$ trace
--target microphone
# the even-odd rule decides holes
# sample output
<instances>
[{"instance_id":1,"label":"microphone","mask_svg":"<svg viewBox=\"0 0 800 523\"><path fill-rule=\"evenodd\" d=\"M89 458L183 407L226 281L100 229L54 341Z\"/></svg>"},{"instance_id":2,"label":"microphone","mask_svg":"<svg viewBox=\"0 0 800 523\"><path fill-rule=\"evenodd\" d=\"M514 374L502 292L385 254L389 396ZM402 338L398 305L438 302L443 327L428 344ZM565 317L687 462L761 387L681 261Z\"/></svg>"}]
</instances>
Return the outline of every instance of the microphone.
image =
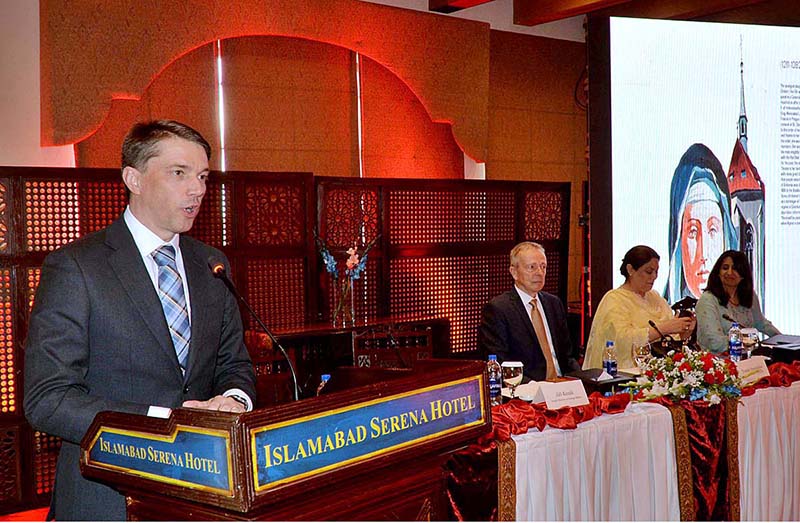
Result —
<instances>
[{"instance_id":1,"label":"microphone","mask_svg":"<svg viewBox=\"0 0 800 523\"><path fill-rule=\"evenodd\" d=\"M208 265L214 277L222 280L233 295L241 302L256 321L260 328L265 332L272 342L274 347L278 348L288 364L292 377L294 388L294 395L295 401L299 401L300 392L300 388L293 364L286 351L268 327L264 323L236 288L233 283L228 277L224 263L213 255L208 258Z\"/></svg>"},{"instance_id":2,"label":"microphone","mask_svg":"<svg viewBox=\"0 0 800 523\"><path fill-rule=\"evenodd\" d=\"M726 313L722 315L723 318L732 323L739 323L740 327L746 327L736 320L734 319Z\"/></svg>"},{"instance_id":3,"label":"microphone","mask_svg":"<svg viewBox=\"0 0 800 523\"><path fill-rule=\"evenodd\" d=\"M395 352L396 357L397 357L402 368L406 369L411 367L404 361L399 345L399 344L393 333L393 330L390 324L387 332L388 344L392 347Z\"/></svg>"},{"instance_id":4,"label":"microphone","mask_svg":"<svg viewBox=\"0 0 800 523\"><path fill-rule=\"evenodd\" d=\"M649 325L660 335L662 339L668 339L669 341L674 343L674 338L670 335L666 335L660 331L653 320L648 320Z\"/></svg>"}]
</instances>

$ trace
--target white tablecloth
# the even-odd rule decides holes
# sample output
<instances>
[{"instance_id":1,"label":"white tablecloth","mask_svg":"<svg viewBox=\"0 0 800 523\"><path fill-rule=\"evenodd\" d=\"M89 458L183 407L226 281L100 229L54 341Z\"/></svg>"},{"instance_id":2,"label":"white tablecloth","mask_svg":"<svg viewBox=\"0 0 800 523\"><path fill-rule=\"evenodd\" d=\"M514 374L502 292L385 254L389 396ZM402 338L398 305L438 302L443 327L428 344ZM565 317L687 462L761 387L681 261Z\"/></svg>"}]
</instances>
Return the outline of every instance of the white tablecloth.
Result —
<instances>
[{"instance_id":1,"label":"white tablecloth","mask_svg":"<svg viewBox=\"0 0 800 523\"><path fill-rule=\"evenodd\" d=\"M659 405L631 403L623 414L602 416L580 425L574 430L546 429L513 436L516 446L516 520L679 520L680 516L672 423L669 411ZM800 381L789 387L775 387L759 390L752 396L742 398L738 410L741 520L746 521L800 521Z\"/></svg>"},{"instance_id":2,"label":"white tablecloth","mask_svg":"<svg viewBox=\"0 0 800 523\"><path fill-rule=\"evenodd\" d=\"M564 430L547 427L541 433L534 429L526 434L513 436L516 446L516 520L521 521L544 520L680 520L680 515L672 421L669 411L660 405L644 403L629 405L624 413L602 416L581 424L574 430Z\"/></svg>"},{"instance_id":3,"label":"white tablecloth","mask_svg":"<svg viewBox=\"0 0 800 523\"><path fill-rule=\"evenodd\" d=\"M740 478L740 497L741 519L745 521L775 521L800 520L800 382L796 382L790 387L774 387L757 391L753 396L744 397L738 409Z\"/></svg>"}]
</instances>

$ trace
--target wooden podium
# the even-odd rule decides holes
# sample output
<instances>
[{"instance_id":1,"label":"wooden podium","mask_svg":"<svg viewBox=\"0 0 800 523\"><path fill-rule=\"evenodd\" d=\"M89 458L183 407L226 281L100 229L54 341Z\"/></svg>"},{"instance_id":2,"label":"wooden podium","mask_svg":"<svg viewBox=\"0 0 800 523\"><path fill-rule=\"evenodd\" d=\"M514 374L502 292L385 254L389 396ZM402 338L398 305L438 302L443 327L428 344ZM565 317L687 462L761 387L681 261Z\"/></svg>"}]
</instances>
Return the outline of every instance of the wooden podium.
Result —
<instances>
[{"instance_id":1,"label":"wooden podium","mask_svg":"<svg viewBox=\"0 0 800 523\"><path fill-rule=\"evenodd\" d=\"M239 415L190 409L176 409L168 420L113 412L100 412L82 441L81 470L85 476L110 484L126 495L129 520L440 520L446 517L442 466L451 452L473 441L491 428L485 371L483 362L433 359L416 362L413 369L337 368L320 396Z\"/></svg>"}]
</instances>

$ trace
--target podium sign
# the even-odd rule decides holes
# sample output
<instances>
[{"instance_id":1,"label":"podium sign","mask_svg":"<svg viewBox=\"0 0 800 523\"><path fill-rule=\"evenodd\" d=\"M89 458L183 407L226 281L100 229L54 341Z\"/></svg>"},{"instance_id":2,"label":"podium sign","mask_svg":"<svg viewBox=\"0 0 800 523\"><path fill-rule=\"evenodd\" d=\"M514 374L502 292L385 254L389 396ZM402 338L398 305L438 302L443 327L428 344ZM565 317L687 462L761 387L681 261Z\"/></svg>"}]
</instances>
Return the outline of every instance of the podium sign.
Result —
<instances>
[{"instance_id":1,"label":"podium sign","mask_svg":"<svg viewBox=\"0 0 800 523\"><path fill-rule=\"evenodd\" d=\"M331 381L340 388L313 398L239 414L195 409L174 409L168 420L117 412L99 412L81 443L81 468L83 475L110 485L126 495L129 520L326 520L443 519L447 506L442 483L444 462L449 454L491 430L484 362L476 361L430 360L419 361L410 369L336 368ZM315 503L306 503L310 491L314 492Z\"/></svg>"},{"instance_id":2,"label":"podium sign","mask_svg":"<svg viewBox=\"0 0 800 523\"><path fill-rule=\"evenodd\" d=\"M482 377L473 378L437 385L284 422L251 429L251 438L255 490L259 491L339 467L398 450L405 447L485 422Z\"/></svg>"},{"instance_id":3,"label":"podium sign","mask_svg":"<svg viewBox=\"0 0 800 523\"><path fill-rule=\"evenodd\" d=\"M233 495L230 455L230 438L228 432L209 429L200 429L179 425L173 434L165 437L143 432L102 427L95 436L89 448L87 463L98 468L114 470L171 484L227 495Z\"/></svg>"}]
</instances>

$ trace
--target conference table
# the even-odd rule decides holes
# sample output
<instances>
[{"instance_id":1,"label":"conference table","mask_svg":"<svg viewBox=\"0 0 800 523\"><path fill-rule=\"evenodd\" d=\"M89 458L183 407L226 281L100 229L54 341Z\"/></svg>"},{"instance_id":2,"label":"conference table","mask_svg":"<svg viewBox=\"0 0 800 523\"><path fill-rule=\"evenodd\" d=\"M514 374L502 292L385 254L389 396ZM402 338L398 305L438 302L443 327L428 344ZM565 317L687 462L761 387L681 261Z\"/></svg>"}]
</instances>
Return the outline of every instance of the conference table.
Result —
<instances>
[{"instance_id":1,"label":"conference table","mask_svg":"<svg viewBox=\"0 0 800 523\"><path fill-rule=\"evenodd\" d=\"M669 409L656 403L630 403L623 413L606 414L582 423L574 431L547 427L512 436L513 445L500 446L499 519L534 520L681 520L679 482L679 467L673 434L673 419ZM757 390L753 395L740 398L737 410L738 444L739 514L742 521L769 520L800 520L800 381L788 387L773 387ZM512 475L503 470L503 453L515 448ZM503 483L513 481L511 488Z\"/></svg>"}]
</instances>

